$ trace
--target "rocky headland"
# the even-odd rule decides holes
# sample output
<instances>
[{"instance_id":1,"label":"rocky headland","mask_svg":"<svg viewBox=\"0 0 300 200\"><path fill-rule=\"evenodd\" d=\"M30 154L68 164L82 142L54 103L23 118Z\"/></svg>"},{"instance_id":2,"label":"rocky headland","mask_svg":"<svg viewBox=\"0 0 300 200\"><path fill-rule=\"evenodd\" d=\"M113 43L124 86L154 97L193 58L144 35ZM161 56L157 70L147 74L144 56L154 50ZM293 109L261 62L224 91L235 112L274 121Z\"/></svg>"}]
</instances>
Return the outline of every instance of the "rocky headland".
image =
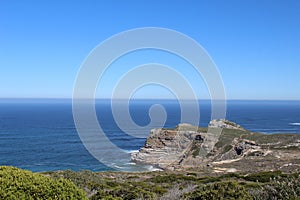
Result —
<instances>
[{"instance_id":1,"label":"rocky headland","mask_svg":"<svg viewBox=\"0 0 300 200\"><path fill-rule=\"evenodd\" d=\"M177 171L190 169L194 169L220 173L223 172L246 172L269 171L273 171L277 170L290 172L291 171L300 171L300 134L267 134L250 132L239 125L233 122L226 120L212 120L207 128L202 128L186 124L179 124L176 128L172 129L159 128L151 130L144 146L137 152L131 154L131 158L133 162L144 164L149 164L164 170L173 170Z\"/></svg>"}]
</instances>

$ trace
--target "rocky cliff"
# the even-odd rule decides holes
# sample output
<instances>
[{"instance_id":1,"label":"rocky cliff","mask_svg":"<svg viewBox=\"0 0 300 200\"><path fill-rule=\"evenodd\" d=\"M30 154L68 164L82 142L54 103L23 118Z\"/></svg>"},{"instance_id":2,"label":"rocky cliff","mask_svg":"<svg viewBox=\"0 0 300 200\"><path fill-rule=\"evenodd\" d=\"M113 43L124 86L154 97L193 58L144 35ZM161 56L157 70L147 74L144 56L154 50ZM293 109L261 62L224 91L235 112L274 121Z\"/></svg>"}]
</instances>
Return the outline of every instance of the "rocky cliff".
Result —
<instances>
[{"instance_id":1,"label":"rocky cliff","mask_svg":"<svg viewBox=\"0 0 300 200\"><path fill-rule=\"evenodd\" d=\"M230 172L241 171L285 170L300 170L300 134L269 134L253 133L246 130L236 123L225 120L212 120L207 128L202 128L186 124L179 124L175 129L165 129L163 128L151 130L150 134L143 148L131 155L132 161L139 163L153 165L164 170L179 170L191 168L210 170L217 172L232 171Z\"/></svg>"},{"instance_id":2,"label":"rocky cliff","mask_svg":"<svg viewBox=\"0 0 300 200\"><path fill-rule=\"evenodd\" d=\"M133 161L140 163L149 164L154 165L161 168L166 168L174 163L179 161L186 157L189 150L193 146L193 141L197 141L201 142L203 140L204 134L203 132L198 132L193 125L186 124L180 124L174 129L155 129L151 130L150 135L146 141L145 145L140 151L136 153L132 153L131 157Z\"/></svg>"}]
</instances>

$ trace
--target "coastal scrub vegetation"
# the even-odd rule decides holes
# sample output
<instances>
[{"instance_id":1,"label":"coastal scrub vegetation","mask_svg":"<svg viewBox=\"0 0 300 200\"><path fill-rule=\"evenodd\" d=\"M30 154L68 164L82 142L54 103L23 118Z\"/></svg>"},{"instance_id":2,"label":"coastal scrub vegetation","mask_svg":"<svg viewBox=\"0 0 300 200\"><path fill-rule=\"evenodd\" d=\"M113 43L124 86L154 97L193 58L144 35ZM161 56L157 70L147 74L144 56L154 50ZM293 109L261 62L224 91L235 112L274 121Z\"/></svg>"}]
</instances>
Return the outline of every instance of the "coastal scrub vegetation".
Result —
<instances>
[{"instance_id":1,"label":"coastal scrub vegetation","mask_svg":"<svg viewBox=\"0 0 300 200\"><path fill-rule=\"evenodd\" d=\"M196 171L186 172L152 172L136 173L114 172L92 172L88 171L76 172L68 171L48 172L51 177L58 178L65 178L71 180L79 187L85 190L90 199L114 199L118 200L125 199L184 199L188 200L201 199L287 199L300 199L300 173L294 173L286 174L279 171L269 172L259 172L251 174L228 173L219 175L213 174L206 175Z\"/></svg>"},{"instance_id":2,"label":"coastal scrub vegetation","mask_svg":"<svg viewBox=\"0 0 300 200\"><path fill-rule=\"evenodd\" d=\"M250 174L229 173L217 175L215 174L205 174L200 171L172 172L143 172L138 173L114 172L96 172L86 171L76 172L68 170L62 171L38 173L34 173L13 167L6 167L4 166L0 168L0 199L90 199L94 200L99 199L113 200L146 199L151 199L155 200L164 199L182 199L186 200L207 199L262 199L300 199L300 173L283 173L279 171L269 172L258 172Z\"/></svg>"},{"instance_id":3,"label":"coastal scrub vegetation","mask_svg":"<svg viewBox=\"0 0 300 200\"><path fill-rule=\"evenodd\" d=\"M37 173L33 173L29 171L16 168L15 167L1 166L0 169L0 199L21 200L25 200L36 199L34 200L43 199L87 199L85 192L81 188L76 187L74 183L68 180L62 178L56 179L42 175Z\"/></svg>"}]
</instances>

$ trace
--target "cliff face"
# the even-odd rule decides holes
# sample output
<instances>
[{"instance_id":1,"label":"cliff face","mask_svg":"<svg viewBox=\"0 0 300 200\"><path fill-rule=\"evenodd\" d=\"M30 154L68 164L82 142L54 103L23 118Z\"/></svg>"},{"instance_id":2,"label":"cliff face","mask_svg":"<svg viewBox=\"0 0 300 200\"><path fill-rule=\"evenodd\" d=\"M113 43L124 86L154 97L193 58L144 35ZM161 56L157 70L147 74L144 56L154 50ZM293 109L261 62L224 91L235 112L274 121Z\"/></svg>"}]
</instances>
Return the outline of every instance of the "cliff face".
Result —
<instances>
[{"instance_id":1,"label":"cliff face","mask_svg":"<svg viewBox=\"0 0 300 200\"><path fill-rule=\"evenodd\" d=\"M174 129L157 129L151 130L150 134L143 148L131 155L132 161L139 163L153 165L162 169L175 170L180 170L188 168L200 168L205 170L209 169L216 172L237 171L254 171L286 169L300 169L300 134L268 134L253 133L246 130L234 123L226 120L212 120L207 128L201 128L186 124L180 124Z\"/></svg>"},{"instance_id":2,"label":"cliff face","mask_svg":"<svg viewBox=\"0 0 300 200\"><path fill-rule=\"evenodd\" d=\"M184 158L187 154L192 145L193 141L201 141L205 133L197 132L198 129L193 126L186 124L179 124L177 128L173 130L161 129L155 129L151 130L150 135L146 141L145 145L140 151L136 153L132 153L131 157L133 161L140 163L149 164L154 165L161 168L166 168L174 163L179 161Z\"/></svg>"}]
</instances>

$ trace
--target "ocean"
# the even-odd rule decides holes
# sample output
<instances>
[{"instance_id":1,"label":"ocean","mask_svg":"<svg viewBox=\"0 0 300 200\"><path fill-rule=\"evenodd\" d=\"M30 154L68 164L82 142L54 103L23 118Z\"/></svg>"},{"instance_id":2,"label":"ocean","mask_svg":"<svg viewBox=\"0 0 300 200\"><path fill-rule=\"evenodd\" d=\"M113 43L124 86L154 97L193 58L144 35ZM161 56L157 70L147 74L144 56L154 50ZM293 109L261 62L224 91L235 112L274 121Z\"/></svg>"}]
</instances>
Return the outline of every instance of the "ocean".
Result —
<instances>
[{"instance_id":1,"label":"ocean","mask_svg":"<svg viewBox=\"0 0 300 200\"><path fill-rule=\"evenodd\" d=\"M119 169L129 171L134 171L138 168L130 162L130 152L136 151L144 145L146 138L136 138L125 133L117 125L112 114L111 106L109 100L96 100L96 108L98 120L101 127L112 143L127 152L127 156L114 160L110 163L114 168L103 164L91 155L82 143L76 129L73 118L72 111L72 101L69 99L0 99L0 165L10 165L38 172L43 171L64 170L68 169L78 171L83 170L102 171ZM260 101L232 100L227 102L227 108L226 119L236 122L245 128L254 132L261 132L269 134L278 133L300 133L300 101ZM149 108L154 104L161 104L165 109L167 116L164 127L175 127L180 121L180 107L178 101L174 100L131 100L129 106L130 115L135 123L140 126L145 126L150 123ZM210 101L206 100L199 100L200 121L199 126L207 126L210 120ZM151 128L159 128L155 124L143 134L147 135ZM151 166L143 166L143 170L151 169Z\"/></svg>"}]
</instances>

